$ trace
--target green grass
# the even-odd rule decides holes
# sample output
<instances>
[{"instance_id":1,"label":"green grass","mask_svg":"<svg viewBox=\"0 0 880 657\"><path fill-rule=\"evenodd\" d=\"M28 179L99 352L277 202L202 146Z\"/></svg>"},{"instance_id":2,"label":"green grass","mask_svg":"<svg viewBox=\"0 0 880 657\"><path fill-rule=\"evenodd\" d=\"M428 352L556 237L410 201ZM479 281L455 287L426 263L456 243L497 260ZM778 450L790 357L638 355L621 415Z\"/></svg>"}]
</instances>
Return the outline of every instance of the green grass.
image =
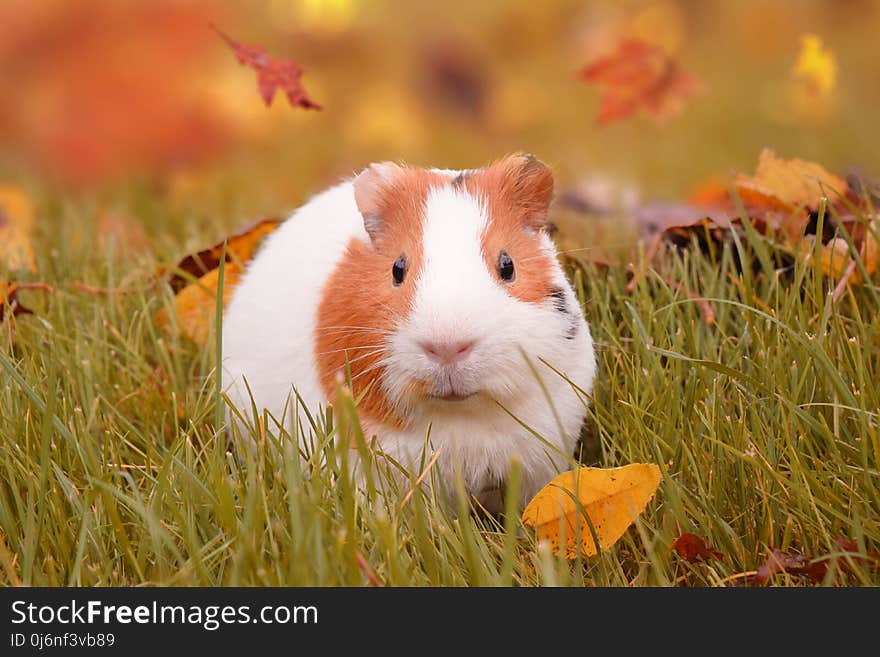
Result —
<instances>
[{"instance_id":1,"label":"green grass","mask_svg":"<svg viewBox=\"0 0 880 657\"><path fill-rule=\"evenodd\" d=\"M333 448L333 436L357 430L350 401L340 406L336 418L301 416L303 437L311 432L316 455L302 466L288 439L283 450L266 448L279 438L270 431L256 432L260 449L234 458L217 432L216 343L201 347L156 326L155 312L171 306L171 293L150 278L157 267L217 238L217 224L183 217L194 232L184 239L178 218L163 217L161 207L136 193L120 204L148 224L156 253L129 260L118 257L119 249L95 248L87 236L95 214L87 204L42 203L38 246L42 278L56 289L53 295L25 297L38 315L21 318L0 328L0 584L66 585L363 585L374 579L386 585L744 585L772 547L834 560L836 538L849 537L863 550L880 550L880 289L874 283L853 288L833 307L827 283L813 265L800 263L783 272L736 274L730 249L711 258L692 251L682 257L665 254L629 294L626 272L573 265L598 350L599 372L590 413L593 438L585 447L602 467L653 461L663 469L664 482L638 523L613 548L592 559L570 563L550 555L512 513L501 519L451 514L419 487L402 503L412 483L378 475L360 496L346 474L347 451ZM688 564L671 552L671 543L684 531L702 534L725 558L708 564ZM825 584L880 585L880 573L855 560L842 559L828 571ZM706 326L698 304L669 281L683 282L690 291L710 300L718 321ZM85 295L71 286L75 280L128 293ZM751 237L743 247L771 256L762 238ZM774 584L804 584L799 578L777 575Z\"/></svg>"}]
</instances>

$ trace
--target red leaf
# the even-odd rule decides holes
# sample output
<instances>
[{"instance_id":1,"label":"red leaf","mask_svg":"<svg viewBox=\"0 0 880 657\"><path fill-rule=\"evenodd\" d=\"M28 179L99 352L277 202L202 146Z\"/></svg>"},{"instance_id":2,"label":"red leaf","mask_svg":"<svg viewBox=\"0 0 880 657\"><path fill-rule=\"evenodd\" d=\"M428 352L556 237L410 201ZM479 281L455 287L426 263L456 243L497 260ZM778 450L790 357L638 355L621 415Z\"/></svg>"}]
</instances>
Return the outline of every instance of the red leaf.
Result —
<instances>
[{"instance_id":1,"label":"red leaf","mask_svg":"<svg viewBox=\"0 0 880 657\"><path fill-rule=\"evenodd\" d=\"M672 549L683 559L691 563L695 563L699 561L708 561L712 559L716 559L723 560L723 554L712 548L705 538L696 534L685 532L680 535L672 545Z\"/></svg>"},{"instance_id":2,"label":"red leaf","mask_svg":"<svg viewBox=\"0 0 880 657\"><path fill-rule=\"evenodd\" d=\"M602 124L625 118L642 109L659 122L669 119L681 110L687 97L701 90L702 82L694 76L682 70L678 63L662 48L639 40L629 39L622 41L613 54L599 59L583 68L579 75L586 82L604 86L597 121Z\"/></svg>"},{"instance_id":3,"label":"red leaf","mask_svg":"<svg viewBox=\"0 0 880 657\"><path fill-rule=\"evenodd\" d=\"M771 576L780 573L804 577L814 583L822 581L828 569L828 561L810 561L803 555L782 551L778 549L772 549L765 561L757 570L756 578L759 584L765 584Z\"/></svg>"},{"instance_id":4,"label":"red leaf","mask_svg":"<svg viewBox=\"0 0 880 657\"><path fill-rule=\"evenodd\" d=\"M282 90L286 95L291 106L320 110L321 106L310 99L301 85L300 79L304 71L302 67L294 61L286 60L279 60L271 58L262 47L246 45L235 41L214 26L218 34L231 48L240 64L251 68L257 72L257 83L260 94L267 106L271 105L277 90Z\"/></svg>"},{"instance_id":5,"label":"red leaf","mask_svg":"<svg viewBox=\"0 0 880 657\"><path fill-rule=\"evenodd\" d=\"M857 563L875 570L880 569L880 553L868 551L862 555L859 550L858 545L853 541L844 537L840 537L835 540L834 546L836 550L840 552L847 553L848 557Z\"/></svg>"}]
</instances>

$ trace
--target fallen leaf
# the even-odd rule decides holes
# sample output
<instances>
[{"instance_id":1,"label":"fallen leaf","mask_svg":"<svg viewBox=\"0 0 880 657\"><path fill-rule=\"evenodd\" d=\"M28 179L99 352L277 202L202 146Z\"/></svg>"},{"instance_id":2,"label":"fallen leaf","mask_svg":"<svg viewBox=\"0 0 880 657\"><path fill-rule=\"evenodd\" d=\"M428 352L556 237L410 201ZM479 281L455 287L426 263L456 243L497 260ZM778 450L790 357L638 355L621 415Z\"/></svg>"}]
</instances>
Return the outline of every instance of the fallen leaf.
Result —
<instances>
[{"instance_id":1,"label":"fallen leaf","mask_svg":"<svg viewBox=\"0 0 880 657\"><path fill-rule=\"evenodd\" d=\"M174 306L178 326L183 334L198 344L205 344L209 334L209 329L215 317L217 288L219 280L219 268L209 272L176 294ZM227 306L241 273L240 267L234 263L226 263L224 274L223 305ZM167 327L168 321L163 308L157 316L157 322L160 326Z\"/></svg>"},{"instance_id":2,"label":"fallen leaf","mask_svg":"<svg viewBox=\"0 0 880 657\"><path fill-rule=\"evenodd\" d=\"M820 38L816 35L806 34L801 37L801 47L796 61L792 70L792 76L804 84L808 94L815 98L825 98L831 95L834 90L837 74L837 68L836 57L832 51L824 47Z\"/></svg>"},{"instance_id":3,"label":"fallen leaf","mask_svg":"<svg viewBox=\"0 0 880 657\"><path fill-rule=\"evenodd\" d=\"M659 467L653 464L632 464L610 469L587 467L563 473L556 477L529 502L522 515L522 522L534 528L538 539L549 541L554 553L572 559L582 556L594 556L598 551L589 526L594 530L602 550L611 547L625 532L655 494L662 477ZM560 542L564 530L566 543Z\"/></svg>"},{"instance_id":4,"label":"fallen leaf","mask_svg":"<svg viewBox=\"0 0 880 657\"><path fill-rule=\"evenodd\" d=\"M18 298L18 293L25 290L37 290L50 293L54 290L43 282L23 283L7 282L0 278L0 323L4 321L6 309L10 308L12 318L19 315L34 314L31 310L22 304Z\"/></svg>"},{"instance_id":5,"label":"fallen leaf","mask_svg":"<svg viewBox=\"0 0 880 657\"><path fill-rule=\"evenodd\" d=\"M275 230L280 224L282 220L274 218L260 220L231 236L206 249L185 257L176 266L168 281L172 289L176 293L192 283L192 278L197 278L217 268L226 243L226 262L239 262L244 263L251 259L254 253L264 237Z\"/></svg>"},{"instance_id":6,"label":"fallen leaf","mask_svg":"<svg viewBox=\"0 0 880 657\"><path fill-rule=\"evenodd\" d=\"M834 546L836 550L840 552L846 553L849 558L861 565L866 566L874 570L880 569L880 553L868 551L862 554L856 542L844 537L840 537L835 540Z\"/></svg>"},{"instance_id":7,"label":"fallen leaf","mask_svg":"<svg viewBox=\"0 0 880 657\"><path fill-rule=\"evenodd\" d=\"M268 56L264 48L242 44L232 39L227 35L215 27L214 29L233 51L239 63L256 71L258 88L261 96L267 106L271 105L277 90L283 91L286 95L291 106L320 110L321 106L310 99L301 85L300 79L304 71L302 67L294 61L274 59Z\"/></svg>"},{"instance_id":8,"label":"fallen leaf","mask_svg":"<svg viewBox=\"0 0 880 657\"><path fill-rule=\"evenodd\" d=\"M0 186L0 267L12 271L37 271L35 255L31 241L31 234L33 226L33 206L28 196L19 188L12 186Z\"/></svg>"},{"instance_id":9,"label":"fallen leaf","mask_svg":"<svg viewBox=\"0 0 880 657\"><path fill-rule=\"evenodd\" d=\"M766 584L773 575L781 573L805 578L814 583L821 582L824 578L828 569L828 562L811 560L803 555L789 552L784 552L778 549L772 549L764 563L757 568L756 579L759 584Z\"/></svg>"},{"instance_id":10,"label":"fallen leaf","mask_svg":"<svg viewBox=\"0 0 880 657\"><path fill-rule=\"evenodd\" d=\"M219 266L224 244L226 242L226 255L224 273L223 306L228 303L247 262L251 259L263 238L277 228L281 221L276 219L265 219L213 246L182 259L168 279L168 283L175 294L174 307L178 326L182 333L198 344L205 344L216 312L216 297L219 278ZM163 308L156 315L156 323L166 329L171 325L167 314Z\"/></svg>"},{"instance_id":11,"label":"fallen leaf","mask_svg":"<svg viewBox=\"0 0 880 657\"><path fill-rule=\"evenodd\" d=\"M623 119L642 109L658 123L670 119L681 111L687 98L701 90L703 86L701 81L693 75L682 70L679 64L661 47L636 39L624 39L613 54L600 58L581 69L579 76L583 80L603 87L597 121L600 125Z\"/></svg>"},{"instance_id":12,"label":"fallen leaf","mask_svg":"<svg viewBox=\"0 0 880 657\"><path fill-rule=\"evenodd\" d=\"M819 164L795 158L787 159L777 157L771 149L764 149L760 155L754 177L738 175L735 181L736 190L743 197L760 193L763 202L772 205L779 205L778 209L788 210L800 207L806 207L816 211L822 198L827 196L832 203L847 193L848 186L845 180L829 172Z\"/></svg>"},{"instance_id":13,"label":"fallen leaf","mask_svg":"<svg viewBox=\"0 0 880 657\"><path fill-rule=\"evenodd\" d=\"M12 317L25 314L32 314L32 311L20 303L17 297L19 289L15 283L8 283L0 278L0 322L4 321L6 314L6 309L9 308Z\"/></svg>"},{"instance_id":14,"label":"fallen leaf","mask_svg":"<svg viewBox=\"0 0 880 657\"><path fill-rule=\"evenodd\" d=\"M684 532L673 543L671 547L681 558L691 563L695 563L699 561L709 561L713 559L723 560L723 554L712 548L706 539L701 536L692 533Z\"/></svg>"}]
</instances>

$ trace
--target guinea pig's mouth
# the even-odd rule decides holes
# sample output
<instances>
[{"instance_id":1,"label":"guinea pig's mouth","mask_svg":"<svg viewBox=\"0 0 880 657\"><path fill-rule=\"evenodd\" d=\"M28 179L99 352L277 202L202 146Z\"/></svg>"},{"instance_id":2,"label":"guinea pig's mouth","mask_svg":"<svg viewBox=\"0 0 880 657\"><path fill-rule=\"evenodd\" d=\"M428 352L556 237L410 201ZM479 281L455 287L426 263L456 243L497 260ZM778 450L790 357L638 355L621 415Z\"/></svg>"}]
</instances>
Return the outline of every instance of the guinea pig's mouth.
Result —
<instances>
[{"instance_id":1,"label":"guinea pig's mouth","mask_svg":"<svg viewBox=\"0 0 880 657\"><path fill-rule=\"evenodd\" d=\"M460 402L468 399L472 397L478 393L474 392L463 394L453 392L442 395L438 395L434 394L429 395L431 398L447 402Z\"/></svg>"}]
</instances>

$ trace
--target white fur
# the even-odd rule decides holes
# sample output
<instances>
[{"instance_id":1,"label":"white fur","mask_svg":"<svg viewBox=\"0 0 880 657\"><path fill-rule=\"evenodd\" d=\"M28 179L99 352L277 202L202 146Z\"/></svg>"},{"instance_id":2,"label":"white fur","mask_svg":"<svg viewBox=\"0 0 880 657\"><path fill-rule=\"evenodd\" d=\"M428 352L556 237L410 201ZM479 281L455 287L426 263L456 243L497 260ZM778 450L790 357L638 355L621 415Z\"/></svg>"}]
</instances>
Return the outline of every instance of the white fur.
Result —
<instances>
[{"instance_id":1,"label":"white fur","mask_svg":"<svg viewBox=\"0 0 880 657\"><path fill-rule=\"evenodd\" d=\"M479 239L489 220L485 209L466 193L448 187L431 192L425 206L422 265L412 310L389 337L381 386L406 420L404 428L365 426L378 437L380 449L411 469L418 469L430 424L430 451L442 450L436 464L449 491L454 490L454 477L461 476L468 491L477 494L503 484L512 458L522 462L524 502L558 473L567 469L586 411L586 399L544 362L561 371L582 390L589 393L596 370L592 340L573 291L558 264L554 272L555 284L563 290L569 315L554 308L553 298L539 304L523 302L509 295L486 265ZM268 238L238 286L223 321L224 383L233 402L247 412L251 402L242 381L246 378L258 408L266 408L279 419L294 385L311 411L328 402L318 381L314 351L316 316L321 291L351 238L368 239L349 181L314 197ZM423 341L474 340L476 345L462 362L444 367L427 359L420 346ZM430 397L414 397L408 384L414 380L431 381L438 394L473 395L462 401L445 401ZM548 237L542 236L542 248L555 259L555 248ZM519 420L543 438L538 440ZM564 337L576 326L573 340Z\"/></svg>"}]
</instances>

